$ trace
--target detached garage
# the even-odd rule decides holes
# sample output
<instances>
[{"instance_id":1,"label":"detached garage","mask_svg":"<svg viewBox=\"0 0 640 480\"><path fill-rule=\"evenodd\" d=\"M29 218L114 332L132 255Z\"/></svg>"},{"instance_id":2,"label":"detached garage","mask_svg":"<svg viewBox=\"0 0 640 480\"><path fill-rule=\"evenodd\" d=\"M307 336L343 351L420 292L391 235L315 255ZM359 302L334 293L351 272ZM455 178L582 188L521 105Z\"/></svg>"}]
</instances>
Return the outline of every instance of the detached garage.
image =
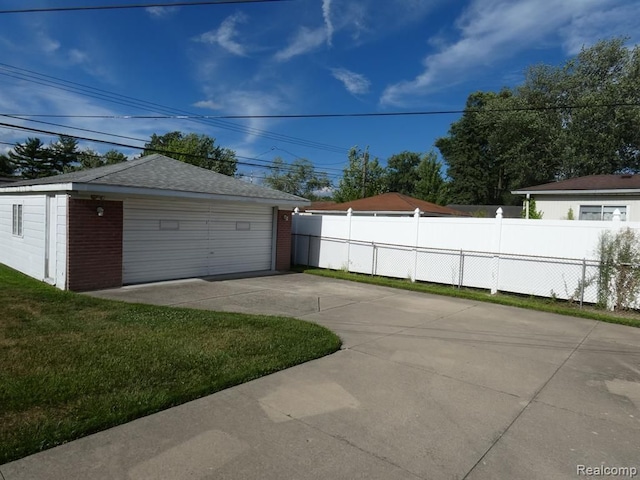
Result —
<instances>
[{"instance_id":1,"label":"detached garage","mask_svg":"<svg viewBox=\"0 0 640 480\"><path fill-rule=\"evenodd\" d=\"M79 291L115 287L128 284L246 272L289 269L290 263L290 235L291 209L309 202L296 196L252 184L159 155L152 155L124 163L35 180L14 183L0 188L0 262L60 288Z\"/></svg>"}]
</instances>

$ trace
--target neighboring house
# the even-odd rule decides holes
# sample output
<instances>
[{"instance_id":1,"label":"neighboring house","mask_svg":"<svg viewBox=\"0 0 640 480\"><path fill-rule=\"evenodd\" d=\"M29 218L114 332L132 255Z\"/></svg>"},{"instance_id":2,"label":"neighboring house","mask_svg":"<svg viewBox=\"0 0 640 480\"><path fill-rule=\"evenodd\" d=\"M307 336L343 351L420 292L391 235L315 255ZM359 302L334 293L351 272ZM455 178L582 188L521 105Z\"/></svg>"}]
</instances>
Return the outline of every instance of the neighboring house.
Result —
<instances>
[{"instance_id":1,"label":"neighboring house","mask_svg":"<svg viewBox=\"0 0 640 480\"><path fill-rule=\"evenodd\" d=\"M408 196L399 193L391 192L343 203L333 204L306 209L306 213L315 214L323 214L344 215L351 207L353 215L382 216L413 216L417 207L421 216L441 217L454 216L469 216L469 214L429 202Z\"/></svg>"},{"instance_id":2,"label":"neighboring house","mask_svg":"<svg viewBox=\"0 0 640 480\"><path fill-rule=\"evenodd\" d=\"M611 220L614 212L617 208L621 214L621 220L640 221L640 175L624 174L620 175L596 175L580 177L526 188L510 192L514 194L521 195L535 199L536 210L543 212L543 219L567 219L570 215L570 209L575 220Z\"/></svg>"},{"instance_id":3,"label":"neighboring house","mask_svg":"<svg viewBox=\"0 0 640 480\"><path fill-rule=\"evenodd\" d=\"M245 272L288 269L290 265L291 210L297 205L310 203L299 197L249 183L159 155L150 156L114 165L0 186L0 262L26 274L64 289L79 291L115 287L127 284Z\"/></svg>"},{"instance_id":4,"label":"neighboring house","mask_svg":"<svg viewBox=\"0 0 640 480\"><path fill-rule=\"evenodd\" d=\"M446 207L466 213L474 217L487 218L492 218L496 217L497 210L500 208L502 209L503 218L521 218L523 209L522 206L489 205L467 205L451 204Z\"/></svg>"}]
</instances>

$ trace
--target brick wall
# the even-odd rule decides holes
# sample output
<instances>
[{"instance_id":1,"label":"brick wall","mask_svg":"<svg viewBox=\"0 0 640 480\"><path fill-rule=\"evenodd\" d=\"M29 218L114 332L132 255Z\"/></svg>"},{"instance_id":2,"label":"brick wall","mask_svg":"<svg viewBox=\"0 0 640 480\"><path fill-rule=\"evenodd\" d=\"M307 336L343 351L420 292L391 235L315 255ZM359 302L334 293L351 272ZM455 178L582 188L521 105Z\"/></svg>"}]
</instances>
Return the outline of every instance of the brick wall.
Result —
<instances>
[{"instance_id":1,"label":"brick wall","mask_svg":"<svg viewBox=\"0 0 640 480\"><path fill-rule=\"evenodd\" d=\"M289 270L291 265L291 245L292 239L291 234L292 212L290 211L279 210L278 213L277 224L276 247L276 270L283 271Z\"/></svg>"},{"instance_id":2,"label":"brick wall","mask_svg":"<svg viewBox=\"0 0 640 480\"><path fill-rule=\"evenodd\" d=\"M68 245L67 260L68 264L67 289L75 291L85 291L122 286L122 258L123 206L122 202L78 199L70 198L68 206ZM104 208L104 216L98 216L97 207Z\"/></svg>"}]
</instances>

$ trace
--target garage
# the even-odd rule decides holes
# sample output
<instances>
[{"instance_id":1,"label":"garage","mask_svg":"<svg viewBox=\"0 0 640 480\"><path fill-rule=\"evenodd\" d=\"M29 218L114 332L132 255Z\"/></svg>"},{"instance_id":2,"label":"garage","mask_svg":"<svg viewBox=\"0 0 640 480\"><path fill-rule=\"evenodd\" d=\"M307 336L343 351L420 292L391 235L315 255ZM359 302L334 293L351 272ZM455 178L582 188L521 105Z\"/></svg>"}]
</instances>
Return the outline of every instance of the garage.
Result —
<instances>
[{"instance_id":1,"label":"garage","mask_svg":"<svg viewBox=\"0 0 640 480\"><path fill-rule=\"evenodd\" d=\"M272 270L273 253L274 213L273 208L261 205L249 205L238 203L179 201L135 199L124 201L123 230L123 283L128 284L170 279L197 277L244 272Z\"/></svg>"},{"instance_id":2,"label":"garage","mask_svg":"<svg viewBox=\"0 0 640 480\"><path fill-rule=\"evenodd\" d=\"M157 154L117 164L39 179L18 182L0 188L0 262L26 274L62 289L81 291L118 287L124 285L158 281L239 273L288 270L290 266L291 232L291 212L295 207L310 205L305 199L204 169Z\"/></svg>"}]
</instances>

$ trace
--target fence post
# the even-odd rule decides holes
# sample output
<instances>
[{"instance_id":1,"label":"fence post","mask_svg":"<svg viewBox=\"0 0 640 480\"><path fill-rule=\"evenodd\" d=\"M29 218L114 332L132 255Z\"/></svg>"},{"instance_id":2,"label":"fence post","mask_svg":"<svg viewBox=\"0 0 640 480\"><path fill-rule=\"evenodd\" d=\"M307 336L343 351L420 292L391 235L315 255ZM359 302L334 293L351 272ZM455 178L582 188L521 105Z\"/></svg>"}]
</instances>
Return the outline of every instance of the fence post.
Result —
<instances>
[{"instance_id":1,"label":"fence post","mask_svg":"<svg viewBox=\"0 0 640 480\"><path fill-rule=\"evenodd\" d=\"M415 283L417 276L418 250L419 242L420 213L420 209L416 208L414 211L414 215L416 231L415 240L414 256L414 260L413 271L411 281Z\"/></svg>"},{"instance_id":2,"label":"fence post","mask_svg":"<svg viewBox=\"0 0 640 480\"><path fill-rule=\"evenodd\" d=\"M375 276L376 266L376 247L374 242L372 242L372 257L371 272L371 276Z\"/></svg>"},{"instance_id":3,"label":"fence post","mask_svg":"<svg viewBox=\"0 0 640 480\"><path fill-rule=\"evenodd\" d=\"M354 209L350 208L347 211L347 220L348 224L347 228L348 230L347 234L347 238L346 267L347 271L350 271L350 244L351 238L352 220L352 216L353 210Z\"/></svg>"},{"instance_id":4,"label":"fence post","mask_svg":"<svg viewBox=\"0 0 640 480\"><path fill-rule=\"evenodd\" d=\"M459 290L461 288L463 283L464 267L464 253L462 249L460 251L459 269L458 286Z\"/></svg>"},{"instance_id":5,"label":"fence post","mask_svg":"<svg viewBox=\"0 0 640 480\"><path fill-rule=\"evenodd\" d=\"M583 307L584 295L585 288L586 270L586 260L587 259L583 258L582 265L582 269L580 294L580 302L579 304L581 309Z\"/></svg>"},{"instance_id":6,"label":"fence post","mask_svg":"<svg viewBox=\"0 0 640 480\"><path fill-rule=\"evenodd\" d=\"M292 264L297 265L298 236L297 234L298 226L299 208L295 207L292 217L292 235L293 239L292 258Z\"/></svg>"},{"instance_id":7,"label":"fence post","mask_svg":"<svg viewBox=\"0 0 640 480\"><path fill-rule=\"evenodd\" d=\"M499 282L500 253L501 249L501 242L502 226L503 212L502 208L498 208L496 212L494 232L494 252L492 274L491 294L496 294L498 290Z\"/></svg>"}]
</instances>

